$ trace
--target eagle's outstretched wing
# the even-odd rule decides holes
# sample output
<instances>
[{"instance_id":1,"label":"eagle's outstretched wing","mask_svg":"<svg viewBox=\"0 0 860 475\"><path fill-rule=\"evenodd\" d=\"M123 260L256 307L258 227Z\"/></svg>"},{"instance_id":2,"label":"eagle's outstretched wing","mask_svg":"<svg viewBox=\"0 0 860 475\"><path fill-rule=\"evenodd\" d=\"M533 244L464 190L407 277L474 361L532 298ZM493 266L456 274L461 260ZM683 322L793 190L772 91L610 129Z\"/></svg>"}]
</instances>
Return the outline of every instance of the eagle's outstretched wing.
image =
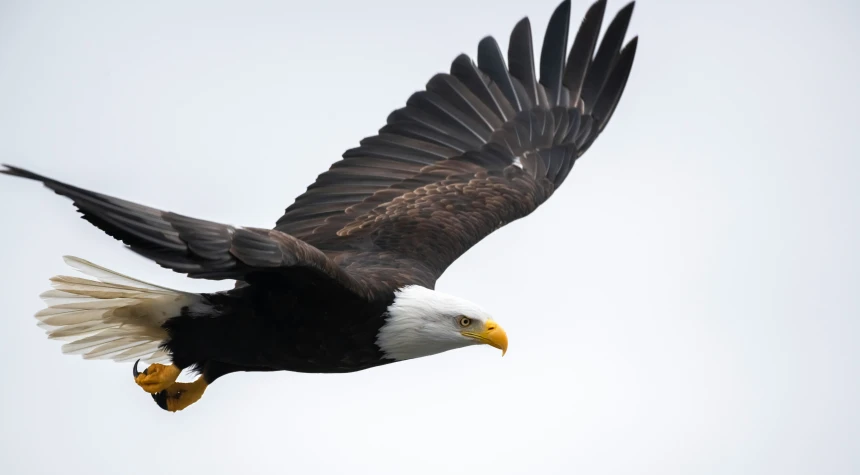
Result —
<instances>
[{"instance_id":1,"label":"eagle's outstretched wing","mask_svg":"<svg viewBox=\"0 0 860 475\"><path fill-rule=\"evenodd\" d=\"M527 18L519 22L512 33L506 65L496 41L486 37L479 45L477 66L464 54L454 61L450 74L439 74L409 100L406 107L393 112L378 135L364 140L360 147L349 151L288 208L274 229L237 228L167 212L79 188L9 165L0 173L32 179L73 200L85 219L160 265L198 278L247 280L254 274L276 273L301 279L327 278L370 300L410 283L433 287L437 278L460 255L497 228L525 216L542 204L563 182L577 158L585 152L607 124L624 89L636 51L636 39L622 46L634 4L626 5L611 22L600 45L596 47L606 3L601 0L590 7L567 55L570 1L563 2L552 15L542 48L539 82L535 72L530 25Z\"/></svg>"},{"instance_id":2,"label":"eagle's outstretched wing","mask_svg":"<svg viewBox=\"0 0 860 475\"><path fill-rule=\"evenodd\" d=\"M623 45L633 8L632 2L618 12L597 47L606 1L600 0L589 7L568 55L570 1L566 0L554 12L547 28L539 62L540 79L536 75L530 24L526 17L515 26L510 39L507 66L496 41L490 36L479 43L477 66L464 54L453 62L450 74L440 74L430 79L425 91L415 93L403 108L392 113L378 135L365 139L322 175L286 211L274 228L305 241L322 250L354 277L394 288L413 282L432 288L437 278L460 255L499 227L525 216L542 204L563 182L577 158L587 150L609 121L626 85L636 50L637 38Z\"/></svg>"},{"instance_id":3,"label":"eagle's outstretched wing","mask_svg":"<svg viewBox=\"0 0 860 475\"><path fill-rule=\"evenodd\" d=\"M70 198L86 220L113 237L125 243L132 250L154 261L163 267L198 278L245 280L249 274L256 272L290 272L304 279L317 277L335 280L348 289L360 295L369 296L369 288L356 281L318 249L296 238L275 230L236 227L179 215L80 188L16 167L6 165L0 173L39 181L58 194Z\"/></svg>"}]
</instances>

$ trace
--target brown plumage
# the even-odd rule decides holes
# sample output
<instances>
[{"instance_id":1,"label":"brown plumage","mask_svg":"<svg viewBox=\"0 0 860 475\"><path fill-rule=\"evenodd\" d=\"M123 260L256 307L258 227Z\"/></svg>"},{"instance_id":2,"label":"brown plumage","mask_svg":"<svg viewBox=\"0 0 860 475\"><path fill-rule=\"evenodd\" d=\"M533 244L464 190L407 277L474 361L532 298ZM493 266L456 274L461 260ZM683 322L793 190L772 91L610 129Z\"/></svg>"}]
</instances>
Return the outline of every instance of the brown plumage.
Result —
<instances>
[{"instance_id":1,"label":"brown plumage","mask_svg":"<svg viewBox=\"0 0 860 475\"><path fill-rule=\"evenodd\" d=\"M64 283L52 297L86 299L82 304L124 315L161 311L164 318L152 320L168 335L160 344L161 356L169 355L176 368L196 367L208 383L229 372L283 370L321 372L354 371L451 348L449 342L430 350L419 341L396 341L387 349L379 343L399 291L411 285L433 290L436 280L456 259L490 233L533 212L561 186L575 164L607 125L625 88L636 52L637 38L623 46L634 3L621 9L597 46L606 0L599 0L589 8L568 53L570 2L566 0L556 9L548 25L539 62L535 62L530 22L524 18L512 31L506 62L496 40L488 36L478 44L477 64L464 54L454 59L449 73L436 75L400 109L391 113L384 128L349 151L288 207L273 229L241 228L187 217L81 189L10 165L1 173L40 181L55 192L72 199L84 218L138 253L167 268L201 279L237 279L237 289L213 294L174 293L182 308L170 314L147 294L162 295L165 290L131 280L135 287L118 284L114 293L136 289L136 302L91 302L99 297L92 283L80 288ZM130 358L154 343L136 340L107 320L87 320L103 314L71 315L62 302L47 309L46 315L63 314L62 323L76 319L71 332L98 328L98 356ZM160 394L156 399L164 408L168 397L188 390L159 389L153 374L135 374L139 384ZM99 276L113 273L79 260L77 265ZM506 349L493 322L483 321L496 337L494 345ZM107 280L130 282L124 276L108 275ZM164 372L175 379L176 369Z\"/></svg>"}]
</instances>

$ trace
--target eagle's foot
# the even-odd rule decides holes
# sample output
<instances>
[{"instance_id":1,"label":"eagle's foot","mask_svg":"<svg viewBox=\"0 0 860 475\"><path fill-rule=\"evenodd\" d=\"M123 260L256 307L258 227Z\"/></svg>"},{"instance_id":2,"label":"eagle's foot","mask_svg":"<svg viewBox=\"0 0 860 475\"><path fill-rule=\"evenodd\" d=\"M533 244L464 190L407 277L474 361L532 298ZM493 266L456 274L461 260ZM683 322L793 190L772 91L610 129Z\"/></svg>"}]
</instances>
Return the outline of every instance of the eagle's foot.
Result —
<instances>
[{"instance_id":1,"label":"eagle's foot","mask_svg":"<svg viewBox=\"0 0 860 475\"><path fill-rule=\"evenodd\" d=\"M208 385L202 376L192 383L175 383L165 389L151 396L162 409L172 412L183 410L200 399Z\"/></svg>"},{"instance_id":2,"label":"eagle's foot","mask_svg":"<svg viewBox=\"0 0 860 475\"><path fill-rule=\"evenodd\" d=\"M158 393L168 388L175 383L181 371L179 368L174 365L167 366L159 364L152 364L142 372L137 371L138 360L135 364L133 371L135 382L147 392L153 394Z\"/></svg>"}]
</instances>

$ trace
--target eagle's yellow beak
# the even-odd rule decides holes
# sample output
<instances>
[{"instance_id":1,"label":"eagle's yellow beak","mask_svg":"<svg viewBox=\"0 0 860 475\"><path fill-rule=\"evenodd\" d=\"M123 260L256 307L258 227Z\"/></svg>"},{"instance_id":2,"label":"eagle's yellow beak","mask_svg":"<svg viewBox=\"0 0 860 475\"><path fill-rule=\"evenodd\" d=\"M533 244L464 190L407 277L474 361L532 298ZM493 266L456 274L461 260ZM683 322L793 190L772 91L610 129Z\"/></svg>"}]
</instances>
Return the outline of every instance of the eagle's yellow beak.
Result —
<instances>
[{"instance_id":1,"label":"eagle's yellow beak","mask_svg":"<svg viewBox=\"0 0 860 475\"><path fill-rule=\"evenodd\" d=\"M502 350L502 357L506 353L508 345L508 341L506 333L497 323L492 320L487 320L483 330L479 332L472 332L466 331L462 332L463 335L474 339L483 344L487 344L491 346Z\"/></svg>"}]
</instances>

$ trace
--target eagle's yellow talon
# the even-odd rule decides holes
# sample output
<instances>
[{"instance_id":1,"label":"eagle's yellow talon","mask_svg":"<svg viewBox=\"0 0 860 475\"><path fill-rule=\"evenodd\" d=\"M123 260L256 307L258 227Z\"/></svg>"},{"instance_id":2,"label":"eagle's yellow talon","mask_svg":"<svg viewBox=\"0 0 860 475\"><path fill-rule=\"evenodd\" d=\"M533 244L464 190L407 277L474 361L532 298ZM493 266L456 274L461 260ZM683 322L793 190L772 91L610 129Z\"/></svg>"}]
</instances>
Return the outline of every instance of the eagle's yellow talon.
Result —
<instances>
[{"instance_id":1,"label":"eagle's yellow talon","mask_svg":"<svg viewBox=\"0 0 860 475\"><path fill-rule=\"evenodd\" d=\"M166 389L173 385L181 372L179 368L173 365L167 366L159 364L152 364L147 369L142 372L138 373L136 369L137 365L136 362L134 372L135 378L135 382L147 392L152 394L157 393Z\"/></svg>"},{"instance_id":2,"label":"eagle's yellow talon","mask_svg":"<svg viewBox=\"0 0 860 475\"><path fill-rule=\"evenodd\" d=\"M204 379L201 377L191 383L175 383L166 389L157 394L153 394L153 398L161 408L173 412L183 410L200 399L208 385Z\"/></svg>"}]
</instances>

